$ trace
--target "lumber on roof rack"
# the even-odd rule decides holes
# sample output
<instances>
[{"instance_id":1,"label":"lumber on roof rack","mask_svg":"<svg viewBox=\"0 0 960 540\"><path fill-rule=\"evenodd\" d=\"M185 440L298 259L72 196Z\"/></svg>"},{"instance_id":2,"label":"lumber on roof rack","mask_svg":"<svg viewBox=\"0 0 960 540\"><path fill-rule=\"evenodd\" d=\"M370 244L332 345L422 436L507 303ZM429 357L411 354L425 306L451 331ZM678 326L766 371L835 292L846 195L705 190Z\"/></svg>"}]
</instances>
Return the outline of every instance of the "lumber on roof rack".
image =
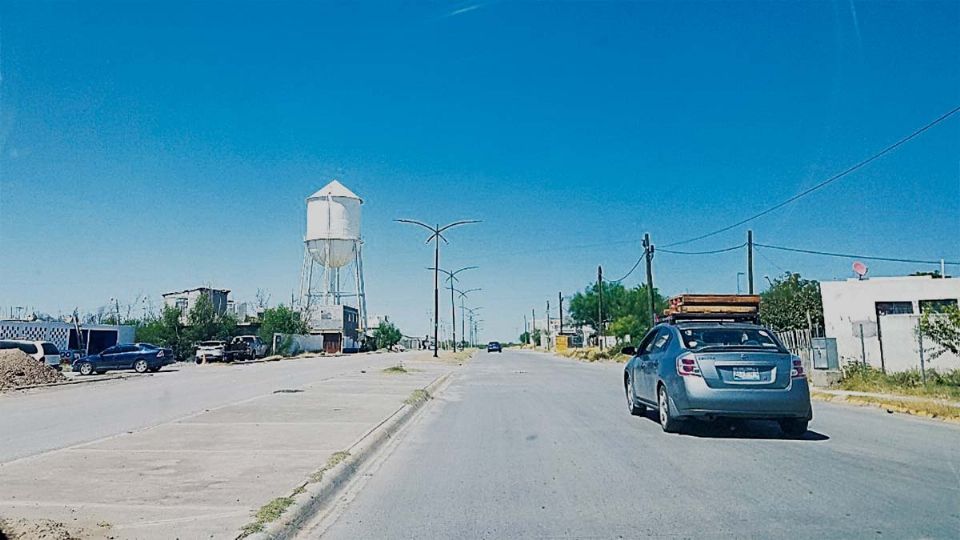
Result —
<instances>
[{"instance_id":1,"label":"lumber on roof rack","mask_svg":"<svg viewBox=\"0 0 960 540\"><path fill-rule=\"evenodd\" d=\"M759 312L760 299L759 295L735 295L729 294L725 295L711 294L685 294L669 298L668 307L663 314L668 317L674 317L678 315L692 315L696 314L728 317L739 316L756 320Z\"/></svg>"}]
</instances>

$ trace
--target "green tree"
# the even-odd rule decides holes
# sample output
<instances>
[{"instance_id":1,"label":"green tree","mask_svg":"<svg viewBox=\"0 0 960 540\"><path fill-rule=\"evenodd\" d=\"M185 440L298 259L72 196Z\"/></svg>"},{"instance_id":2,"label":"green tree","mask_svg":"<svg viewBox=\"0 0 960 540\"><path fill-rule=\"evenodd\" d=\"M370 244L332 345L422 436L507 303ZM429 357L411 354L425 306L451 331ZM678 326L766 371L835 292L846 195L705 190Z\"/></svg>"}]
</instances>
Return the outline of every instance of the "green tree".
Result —
<instances>
[{"instance_id":1,"label":"green tree","mask_svg":"<svg viewBox=\"0 0 960 540\"><path fill-rule=\"evenodd\" d=\"M762 321L776 330L806 329L808 325L807 313L813 325L823 327L823 314L822 301L819 282L802 278L798 273L787 272L773 280L772 286L761 294L760 316Z\"/></svg>"},{"instance_id":2,"label":"green tree","mask_svg":"<svg viewBox=\"0 0 960 540\"><path fill-rule=\"evenodd\" d=\"M382 349L389 348L400 342L403 336L400 330L391 322L384 320L379 325L374 331L373 336L375 345L377 349Z\"/></svg>"},{"instance_id":3,"label":"green tree","mask_svg":"<svg viewBox=\"0 0 960 540\"><path fill-rule=\"evenodd\" d=\"M633 341L641 339L653 324L649 307L649 295L646 285L628 288L619 283L604 282L602 290L603 294L603 319L608 322L607 332L622 339L629 335ZM599 293L600 289L595 282L581 292L576 293L570 300L569 314L577 324L585 324L597 328ZM661 314L668 302L655 288L653 292L656 311Z\"/></svg>"},{"instance_id":4,"label":"green tree","mask_svg":"<svg viewBox=\"0 0 960 540\"><path fill-rule=\"evenodd\" d=\"M202 294L188 314L185 335L186 339L192 344L202 341L213 340L225 340L232 336L236 329L236 320L231 314L218 314L210 298Z\"/></svg>"},{"instance_id":5,"label":"green tree","mask_svg":"<svg viewBox=\"0 0 960 540\"><path fill-rule=\"evenodd\" d=\"M183 359L190 351L190 344L185 336L184 327L181 321L181 314L179 310L173 307L165 306L162 311L159 318L153 318L137 321L135 338L137 342L144 342L171 348L178 359Z\"/></svg>"},{"instance_id":6,"label":"green tree","mask_svg":"<svg viewBox=\"0 0 960 540\"><path fill-rule=\"evenodd\" d=\"M540 346L541 342L542 330L540 329L535 329L530 335L532 342L531 344L535 346Z\"/></svg>"},{"instance_id":7,"label":"green tree","mask_svg":"<svg viewBox=\"0 0 960 540\"><path fill-rule=\"evenodd\" d=\"M522 344L529 344L530 342L530 332L526 331L519 336L519 343Z\"/></svg>"},{"instance_id":8,"label":"green tree","mask_svg":"<svg viewBox=\"0 0 960 540\"><path fill-rule=\"evenodd\" d=\"M259 334L261 338L265 343L272 344L275 333L288 334L305 334L308 330L306 322L303 320L300 313L281 304L274 308L269 308L264 311L261 318L261 326Z\"/></svg>"},{"instance_id":9,"label":"green tree","mask_svg":"<svg viewBox=\"0 0 960 540\"><path fill-rule=\"evenodd\" d=\"M956 305L946 305L934 310L925 310L921 315L919 328L922 335L935 343L938 347L931 355L932 359L938 357L945 353L960 354L960 308Z\"/></svg>"}]
</instances>

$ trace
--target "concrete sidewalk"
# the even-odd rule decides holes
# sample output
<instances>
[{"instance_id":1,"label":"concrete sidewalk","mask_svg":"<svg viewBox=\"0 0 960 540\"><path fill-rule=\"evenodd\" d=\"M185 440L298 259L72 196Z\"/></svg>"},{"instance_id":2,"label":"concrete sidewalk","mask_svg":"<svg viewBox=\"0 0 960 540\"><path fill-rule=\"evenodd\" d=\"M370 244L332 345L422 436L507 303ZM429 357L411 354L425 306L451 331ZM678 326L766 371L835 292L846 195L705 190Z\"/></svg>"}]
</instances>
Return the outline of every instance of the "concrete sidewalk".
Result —
<instances>
[{"instance_id":1,"label":"concrete sidewalk","mask_svg":"<svg viewBox=\"0 0 960 540\"><path fill-rule=\"evenodd\" d=\"M423 353L402 354L408 374L383 373L382 369L394 364L401 355L363 358L356 369L327 379L310 381L147 428L12 461L0 466L0 516L7 519L50 520L61 522L77 536L85 538L234 538L260 507L278 497L284 496L325 464L331 455L349 447L401 407L412 392L457 369L457 361L438 362Z\"/></svg>"}]
</instances>

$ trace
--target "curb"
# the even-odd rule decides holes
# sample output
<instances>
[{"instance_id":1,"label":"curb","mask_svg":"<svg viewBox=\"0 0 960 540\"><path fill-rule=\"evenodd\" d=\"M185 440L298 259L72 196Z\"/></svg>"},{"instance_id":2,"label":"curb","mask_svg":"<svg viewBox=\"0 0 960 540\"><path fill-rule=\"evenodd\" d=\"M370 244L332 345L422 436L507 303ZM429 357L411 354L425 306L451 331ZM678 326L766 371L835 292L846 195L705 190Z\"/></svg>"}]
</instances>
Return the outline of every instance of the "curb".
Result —
<instances>
[{"instance_id":1,"label":"curb","mask_svg":"<svg viewBox=\"0 0 960 540\"><path fill-rule=\"evenodd\" d=\"M243 537L248 540L285 540L294 537L299 528L314 518L319 511L336 497L361 467L389 440L414 417L417 413L430 399L409 404L406 403L366 433L346 450L351 454L345 460L324 472L322 479L315 483L307 483L301 486L304 491L293 497L294 501L278 520L268 523L263 531ZM439 376L424 388L432 396L442 390L451 379L453 371Z\"/></svg>"}]
</instances>

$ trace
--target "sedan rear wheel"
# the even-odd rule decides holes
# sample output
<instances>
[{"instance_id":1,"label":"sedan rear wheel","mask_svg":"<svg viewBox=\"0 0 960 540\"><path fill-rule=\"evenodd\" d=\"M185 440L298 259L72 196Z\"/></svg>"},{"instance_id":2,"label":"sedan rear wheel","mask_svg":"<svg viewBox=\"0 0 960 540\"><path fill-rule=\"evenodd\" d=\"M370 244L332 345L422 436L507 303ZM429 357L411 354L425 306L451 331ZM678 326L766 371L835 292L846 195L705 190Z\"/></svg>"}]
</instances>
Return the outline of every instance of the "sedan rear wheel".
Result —
<instances>
[{"instance_id":1,"label":"sedan rear wheel","mask_svg":"<svg viewBox=\"0 0 960 540\"><path fill-rule=\"evenodd\" d=\"M138 373L145 373L148 369L148 364L146 360L140 359L134 363L134 370Z\"/></svg>"},{"instance_id":2,"label":"sedan rear wheel","mask_svg":"<svg viewBox=\"0 0 960 540\"><path fill-rule=\"evenodd\" d=\"M673 412L670 408L669 403L669 398L665 386L660 386L658 393L659 421L664 432L673 433L679 432L680 428L680 420L675 417Z\"/></svg>"},{"instance_id":3,"label":"sedan rear wheel","mask_svg":"<svg viewBox=\"0 0 960 540\"><path fill-rule=\"evenodd\" d=\"M626 398L629 411L631 415L637 416L644 415L646 407L643 405L636 402L632 379L628 379L625 388Z\"/></svg>"},{"instance_id":4,"label":"sedan rear wheel","mask_svg":"<svg viewBox=\"0 0 960 540\"><path fill-rule=\"evenodd\" d=\"M802 419L788 419L786 420L780 420L779 425L782 432L786 435L792 437L799 437L805 434L808 429L808 420Z\"/></svg>"},{"instance_id":5,"label":"sedan rear wheel","mask_svg":"<svg viewBox=\"0 0 960 540\"><path fill-rule=\"evenodd\" d=\"M80 364L79 369L80 374L86 376L92 374L94 370L93 365L89 362L84 362Z\"/></svg>"}]
</instances>

